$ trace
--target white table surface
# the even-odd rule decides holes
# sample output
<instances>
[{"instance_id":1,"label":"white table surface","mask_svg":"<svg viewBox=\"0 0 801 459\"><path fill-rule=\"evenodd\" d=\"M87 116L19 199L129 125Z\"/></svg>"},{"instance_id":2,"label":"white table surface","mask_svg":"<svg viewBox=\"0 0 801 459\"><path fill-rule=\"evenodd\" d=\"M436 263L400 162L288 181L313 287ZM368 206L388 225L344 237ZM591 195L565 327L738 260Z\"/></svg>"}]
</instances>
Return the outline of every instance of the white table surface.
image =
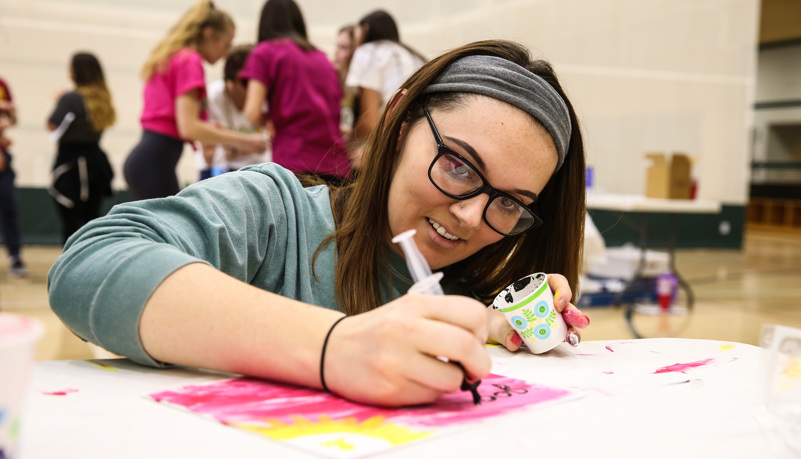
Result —
<instances>
[{"instance_id":1,"label":"white table surface","mask_svg":"<svg viewBox=\"0 0 801 459\"><path fill-rule=\"evenodd\" d=\"M547 385L579 389L584 395L579 399L489 420L451 434L421 440L390 451L380 457L519 458L527 457L548 458L646 457L751 458L779 457L775 434L760 419L760 364L766 351L751 345L717 341L676 339L645 339L641 340L584 342L575 349L563 344L547 354L536 356L525 352L511 353L500 347L487 347L493 359L493 373ZM311 458L319 456L149 400L144 394L220 379L229 376L183 369L158 370L140 366L124 359L93 361L36 361L22 432L23 459L54 458L125 458L230 457ZM711 359L713 363L677 372L654 374L658 368ZM69 392L61 396L47 394L59 391Z\"/></svg>"},{"instance_id":2,"label":"white table surface","mask_svg":"<svg viewBox=\"0 0 801 459\"><path fill-rule=\"evenodd\" d=\"M609 210L635 212L664 213L719 213L721 209L721 202L716 200L700 199L691 200L687 199L674 199L652 198L643 195L627 194L610 194L589 192L587 196L587 208L592 209Z\"/></svg>"}]
</instances>

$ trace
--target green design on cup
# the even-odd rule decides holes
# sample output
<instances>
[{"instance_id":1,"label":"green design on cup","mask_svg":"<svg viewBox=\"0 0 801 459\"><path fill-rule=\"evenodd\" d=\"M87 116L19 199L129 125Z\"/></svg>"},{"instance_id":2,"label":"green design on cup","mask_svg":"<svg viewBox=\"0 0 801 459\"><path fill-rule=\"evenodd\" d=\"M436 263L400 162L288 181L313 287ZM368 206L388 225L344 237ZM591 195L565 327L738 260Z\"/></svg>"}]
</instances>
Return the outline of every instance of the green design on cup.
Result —
<instances>
[{"instance_id":1,"label":"green design on cup","mask_svg":"<svg viewBox=\"0 0 801 459\"><path fill-rule=\"evenodd\" d=\"M533 337L534 333L534 327L530 327L525 330L523 330L520 334L523 338L530 339Z\"/></svg>"},{"instance_id":2,"label":"green design on cup","mask_svg":"<svg viewBox=\"0 0 801 459\"><path fill-rule=\"evenodd\" d=\"M530 310L525 308L522 312L526 319L530 321L531 322L535 322L537 318L536 317L534 313Z\"/></svg>"}]
</instances>

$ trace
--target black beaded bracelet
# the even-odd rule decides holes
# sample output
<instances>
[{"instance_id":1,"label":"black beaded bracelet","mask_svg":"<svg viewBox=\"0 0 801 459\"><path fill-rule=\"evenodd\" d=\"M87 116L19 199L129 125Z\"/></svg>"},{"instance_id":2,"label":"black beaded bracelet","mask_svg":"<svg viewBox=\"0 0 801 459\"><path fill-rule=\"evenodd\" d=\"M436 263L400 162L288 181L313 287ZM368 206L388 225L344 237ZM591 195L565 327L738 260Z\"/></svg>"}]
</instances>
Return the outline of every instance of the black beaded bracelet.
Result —
<instances>
[{"instance_id":1,"label":"black beaded bracelet","mask_svg":"<svg viewBox=\"0 0 801 459\"><path fill-rule=\"evenodd\" d=\"M339 318L330 328L325 338L322 348L320 363L320 377L323 389L327 392L331 392L328 388L325 381L324 374L324 367L325 355L327 346L331 333L336 326L343 320L349 316L346 315Z\"/></svg>"}]
</instances>

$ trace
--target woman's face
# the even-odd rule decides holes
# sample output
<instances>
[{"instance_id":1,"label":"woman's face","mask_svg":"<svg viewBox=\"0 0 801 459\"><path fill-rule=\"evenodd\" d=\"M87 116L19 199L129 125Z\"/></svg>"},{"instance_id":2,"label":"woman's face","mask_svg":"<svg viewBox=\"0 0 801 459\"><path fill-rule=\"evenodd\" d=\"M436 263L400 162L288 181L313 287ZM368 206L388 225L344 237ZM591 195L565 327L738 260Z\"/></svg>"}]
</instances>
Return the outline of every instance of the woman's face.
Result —
<instances>
[{"instance_id":1,"label":"woman's face","mask_svg":"<svg viewBox=\"0 0 801 459\"><path fill-rule=\"evenodd\" d=\"M411 126L404 126L406 138L399 142L400 152L396 171L389 190L388 205L389 226L393 236L413 228L417 231L413 238L432 269L439 269L467 258L490 244L500 241L504 237L487 225L483 218L483 211L490 197L484 193L462 201L450 198L433 185L428 176L428 170L437 153L436 142L427 120L423 118ZM468 160L484 177L491 186L516 198L528 206L543 189L556 167L557 157L555 145L549 133L525 112L509 104L484 96L473 96L459 108L447 111L431 110L431 117L445 144ZM541 218L559 218L547 214ZM401 249L393 244L394 249L400 253Z\"/></svg>"},{"instance_id":2,"label":"woman's face","mask_svg":"<svg viewBox=\"0 0 801 459\"><path fill-rule=\"evenodd\" d=\"M233 27L225 31L216 31L208 26L204 32L204 37L203 41L199 47L198 51L209 64L213 64L223 57L227 55L231 48L235 31Z\"/></svg>"},{"instance_id":3,"label":"woman's face","mask_svg":"<svg viewBox=\"0 0 801 459\"><path fill-rule=\"evenodd\" d=\"M348 66L353 50L353 44L350 33L343 31L337 36L335 53L334 58L335 65L340 72L345 72L348 70Z\"/></svg>"}]
</instances>

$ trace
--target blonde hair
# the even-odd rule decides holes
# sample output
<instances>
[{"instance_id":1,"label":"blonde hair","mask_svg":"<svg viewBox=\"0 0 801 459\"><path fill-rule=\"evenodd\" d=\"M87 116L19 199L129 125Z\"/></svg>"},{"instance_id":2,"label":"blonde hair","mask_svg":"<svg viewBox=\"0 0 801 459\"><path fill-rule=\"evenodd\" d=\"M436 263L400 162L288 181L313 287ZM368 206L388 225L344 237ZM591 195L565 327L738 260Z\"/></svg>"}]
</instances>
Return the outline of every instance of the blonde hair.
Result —
<instances>
[{"instance_id":1,"label":"blonde hair","mask_svg":"<svg viewBox=\"0 0 801 459\"><path fill-rule=\"evenodd\" d=\"M112 102L111 94L104 83L98 85L79 87L75 91L83 96L84 102L88 117L95 131L101 132L115 123L116 119L116 114Z\"/></svg>"},{"instance_id":2,"label":"blonde hair","mask_svg":"<svg viewBox=\"0 0 801 459\"><path fill-rule=\"evenodd\" d=\"M89 120L96 131L101 132L116 122L116 114L112 102L111 95L107 87L100 62L92 53L80 52L73 55L71 66L73 76L76 86L75 92L82 96Z\"/></svg>"},{"instance_id":3,"label":"blonde hair","mask_svg":"<svg viewBox=\"0 0 801 459\"><path fill-rule=\"evenodd\" d=\"M144 80L149 80L154 74L165 70L170 57L183 47L191 46L195 47L201 43L205 28L209 27L218 32L223 32L233 29L234 23L230 16L224 11L216 8L211 0L198 0L169 31L166 38L159 43L153 50L143 67L141 75Z\"/></svg>"}]
</instances>

